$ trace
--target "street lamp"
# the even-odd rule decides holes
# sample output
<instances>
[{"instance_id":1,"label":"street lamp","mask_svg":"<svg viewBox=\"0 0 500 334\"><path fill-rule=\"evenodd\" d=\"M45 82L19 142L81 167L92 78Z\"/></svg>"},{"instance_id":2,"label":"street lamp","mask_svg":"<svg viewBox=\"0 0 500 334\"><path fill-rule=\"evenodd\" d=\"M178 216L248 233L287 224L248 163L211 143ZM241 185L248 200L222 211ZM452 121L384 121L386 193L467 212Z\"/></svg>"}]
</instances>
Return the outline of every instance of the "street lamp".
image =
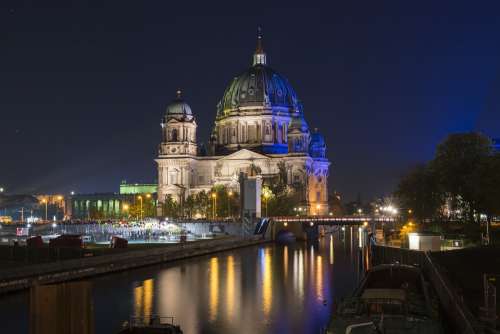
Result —
<instances>
[{"instance_id":1,"label":"street lamp","mask_svg":"<svg viewBox=\"0 0 500 334\"><path fill-rule=\"evenodd\" d=\"M47 215L48 211L48 202L46 198L44 198L43 200L42 198L42 203L46 204L45 205L45 221L49 220L47 219L48 213Z\"/></svg>"},{"instance_id":2,"label":"street lamp","mask_svg":"<svg viewBox=\"0 0 500 334\"><path fill-rule=\"evenodd\" d=\"M0 187L0 193L3 193L5 190L3 187Z\"/></svg>"},{"instance_id":3,"label":"street lamp","mask_svg":"<svg viewBox=\"0 0 500 334\"><path fill-rule=\"evenodd\" d=\"M213 210L213 218L215 221L216 213L216 203L217 195L214 191L211 196L212 196L213 202L212 208Z\"/></svg>"},{"instance_id":4,"label":"street lamp","mask_svg":"<svg viewBox=\"0 0 500 334\"><path fill-rule=\"evenodd\" d=\"M143 218L143 197L141 196L136 197L140 200L140 219L142 222Z\"/></svg>"},{"instance_id":5,"label":"street lamp","mask_svg":"<svg viewBox=\"0 0 500 334\"><path fill-rule=\"evenodd\" d=\"M228 193L228 216L231 217L231 208L230 204L231 198L233 194L232 190L231 192L230 190Z\"/></svg>"},{"instance_id":6,"label":"street lamp","mask_svg":"<svg viewBox=\"0 0 500 334\"><path fill-rule=\"evenodd\" d=\"M272 194L271 190L268 188L264 188L263 191L263 195L265 202L265 212L266 218L268 215L268 201Z\"/></svg>"},{"instance_id":7,"label":"street lamp","mask_svg":"<svg viewBox=\"0 0 500 334\"><path fill-rule=\"evenodd\" d=\"M122 207L123 212L126 212L124 213L128 212L129 208L129 205L127 204L123 204Z\"/></svg>"},{"instance_id":8,"label":"street lamp","mask_svg":"<svg viewBox=\"0 0 500 334\"><path fill-rule=\"evenodd\" d=\"M63 220L65 219L66 215L66 206L64 202L64 197L60 195L58 196L57 197L58 202L59 200L61 207L62 205L63 211Z\"/></svg>"}]
</instances>

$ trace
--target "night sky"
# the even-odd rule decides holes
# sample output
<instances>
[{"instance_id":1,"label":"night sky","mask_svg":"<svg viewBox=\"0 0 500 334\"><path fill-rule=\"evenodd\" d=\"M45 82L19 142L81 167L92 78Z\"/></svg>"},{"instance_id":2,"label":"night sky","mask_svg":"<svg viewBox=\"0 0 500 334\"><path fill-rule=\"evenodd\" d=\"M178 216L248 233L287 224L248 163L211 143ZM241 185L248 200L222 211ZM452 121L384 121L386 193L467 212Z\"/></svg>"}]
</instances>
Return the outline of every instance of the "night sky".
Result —
<instances>
[{"instance_id":1,"label":"night sky","mask_svg":"<svg viewBox=\"0 0 500 334\"><path fill-rule=\"evenodd\" d=\"M38 1L2 0L0 6L0 185L14 193L85 192L117 191L120 180L132 182L156 182L156 165L154 161L160 139L160 120L179 87L198 121L198 140L206 141L213 124L217 103L231 79L250 66L255 45L257 26L262 26L269 65L287 77L303 103L306 118L311 128L317 127L326 137L331 162L330 187L352 200L360 192L364 200L392 191L399 177L414 164L432 158L436 145L451 132L478 130L494 137L500 137L500 3L496 1L332 1L320 3L302 1L299 6L291 2L261 1L232 2L200 1Z\"/></svg>"}]
</instances>

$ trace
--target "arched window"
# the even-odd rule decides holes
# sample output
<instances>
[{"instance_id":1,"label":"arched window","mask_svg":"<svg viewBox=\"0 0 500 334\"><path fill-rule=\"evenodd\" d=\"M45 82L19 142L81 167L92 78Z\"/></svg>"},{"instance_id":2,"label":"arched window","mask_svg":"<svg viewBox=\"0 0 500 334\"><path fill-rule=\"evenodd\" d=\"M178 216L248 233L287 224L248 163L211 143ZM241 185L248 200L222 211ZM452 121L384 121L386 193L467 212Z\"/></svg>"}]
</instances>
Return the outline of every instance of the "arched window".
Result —
<instances>
[{"instance_id":1,"label":"arched window","mask_svg":"<svg viewBox=\"0 0 500 334\"><path fill-rule=\"evenodd\" d=\"M175 141L174 142L178 141L178 134L177 129L173 128L175 129L172 129L171 136L171 141Z\"/></svg>"}]
</instances>

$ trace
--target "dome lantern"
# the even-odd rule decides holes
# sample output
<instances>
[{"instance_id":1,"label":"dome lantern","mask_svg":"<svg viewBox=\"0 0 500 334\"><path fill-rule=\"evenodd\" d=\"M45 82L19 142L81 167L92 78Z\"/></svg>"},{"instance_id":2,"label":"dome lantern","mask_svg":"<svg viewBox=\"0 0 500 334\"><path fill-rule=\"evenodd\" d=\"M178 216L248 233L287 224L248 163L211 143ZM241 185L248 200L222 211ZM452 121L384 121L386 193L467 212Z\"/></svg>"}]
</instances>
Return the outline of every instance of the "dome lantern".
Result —
<instances>
[{"instance_id":1,"label":"dome lantern","mask_svg":"<svg viewBox=\"0 0 500 334\"><path fill-rule=\"evenodd\" d=\"M261 28L259 27L258 29L257 46L253 56L253 66L260 65L266 65L267 63L266 54L263 49L262 38Z\"/></svg>"}]
</instances>

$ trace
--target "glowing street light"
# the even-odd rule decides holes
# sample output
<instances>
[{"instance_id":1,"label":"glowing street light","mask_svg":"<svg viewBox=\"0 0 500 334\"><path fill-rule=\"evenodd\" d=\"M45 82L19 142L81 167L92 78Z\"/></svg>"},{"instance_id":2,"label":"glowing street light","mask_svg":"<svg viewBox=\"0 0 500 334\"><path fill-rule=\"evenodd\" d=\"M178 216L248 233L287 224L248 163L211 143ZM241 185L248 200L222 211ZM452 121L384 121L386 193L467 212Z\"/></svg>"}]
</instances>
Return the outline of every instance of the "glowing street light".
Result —
<instances>
[{"instance_id":1,"label":"glowing street light","mask_svg":"<svg viewBox=\"0 0 500 334\"><path fill-rule=\"evenodd\" d=\"M73 196L75 195L75 191L71 191L70 193L72 197Z\"/></svg>"},{"instance_id":2,"label":"glowing street light","mask_svg":"<svg viewBox=\"0 0 500 334\"><path fill-rule=\"evenodd\" d=\"M228 216L231 217L231 205L230 207L231 202L230 200L233 194L232 190L231 192L230 190L228 193Z\"/></svg>"},{"instance_id":3,"label":"glowing street light","mask_svg":"<svg viewBox=\"0 0 500 334\"><path fill-rule=\"evenodd\" d=\"M143 218L143 197L141 196L136 197L140 200L140 219L142 222Z\"/></svg>"},{"instance_id":4,"label":"glowing street light","mask_svg":"<svg viewBox=\"0 0 500 334\"><path fill-rule=\"evenodd\" d=\"M45 221L49 220L48 219L47 216L48 218L48 202L46 198L43 198L42 201L43 204L44 202L45 206Z\"/></svg>"},{"instance_id":5,"label":"glowing street light","mask_svg":"<svg viewBox=\"0 0 500 334\"><path fill-rule=\"evenodd\" d=\"M214 191L211 195L213 203L212 207L213 211L213 218L215 221L216 213L216 207L217 201L216 203L217 195Z\"/></svg>"},{"instance_id":6,"label":"glowing street light","mask_svg":"<svg viewBox=\"0 0 500 334\"><path fill-rule=\"evenodd\" d=\"M3 187L0 187L0 193L3 193L5 190Z\"/></svg>"},{"instance_id":7,"label":"glowing street light","mask_svg":"<svg viewBox=\"0 0 500 334\"><path fill-rule=\"evenodd\" d=\"M268 215L268 202L272 195L272 193L271 189L267 188L263 188L262 193L263 199L264 197L265 205L265 212L266 218Z\"/></svg>"}]
</instances>

